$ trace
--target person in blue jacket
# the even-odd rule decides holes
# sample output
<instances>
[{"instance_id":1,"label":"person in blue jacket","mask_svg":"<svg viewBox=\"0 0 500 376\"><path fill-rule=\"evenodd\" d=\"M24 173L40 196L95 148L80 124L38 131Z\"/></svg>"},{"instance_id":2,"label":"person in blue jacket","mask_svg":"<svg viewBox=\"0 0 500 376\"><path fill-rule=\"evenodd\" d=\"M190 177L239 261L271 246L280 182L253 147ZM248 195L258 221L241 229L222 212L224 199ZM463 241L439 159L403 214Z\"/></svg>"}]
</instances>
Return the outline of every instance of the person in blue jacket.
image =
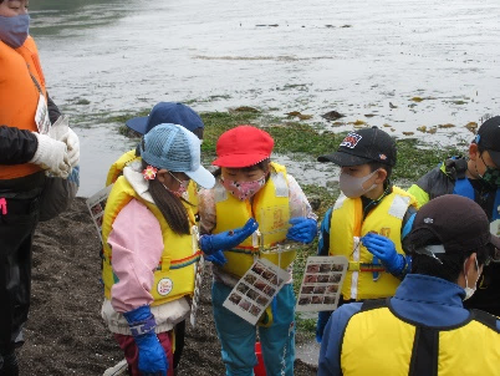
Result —
<instances>
[{"instance_id":1,"label":"person in blue jacket","mask_svg":"<svg viewBox=\"0 0 500 376\"><path fill-rule=\"evenodd\" d=\"M408 189L408 193L412 194L417 200L420 207L431 199L446 194L457 194L472 199L482 207L490 221L490 231L495 235L500 235L500 116L495 116L485 121L479 128L476 136L469 146L468 157L454 157L450 158L437 167L427 173ZM500 263L491 263L484 271L478 284L478 290L474 297L466 302L466 307L484 310L500 317Z\"/></svg>"},{"instance_id":2,"label":"person in blue jacket","mask_svg":"<svg viewBox=\"0 0 500 376\"><path fill-rule=\"evenodd\" d=\"M403 241L404 250L413 257L412 272L406 276L397 289L394 297L344 305L334 312L326 326L320 352L318 375L387 375L391 374L432 375L442 374L451 375L498 375L500 356L500 322L498 318L484 311L464 309L463 301L472 297L484 266L488 264L500 248L500 239L490 233L488 218L479 205L470 199L456 195L445 195L432 200L421 208L416 215L411 232Z\"/></svg>"}]
</instances>

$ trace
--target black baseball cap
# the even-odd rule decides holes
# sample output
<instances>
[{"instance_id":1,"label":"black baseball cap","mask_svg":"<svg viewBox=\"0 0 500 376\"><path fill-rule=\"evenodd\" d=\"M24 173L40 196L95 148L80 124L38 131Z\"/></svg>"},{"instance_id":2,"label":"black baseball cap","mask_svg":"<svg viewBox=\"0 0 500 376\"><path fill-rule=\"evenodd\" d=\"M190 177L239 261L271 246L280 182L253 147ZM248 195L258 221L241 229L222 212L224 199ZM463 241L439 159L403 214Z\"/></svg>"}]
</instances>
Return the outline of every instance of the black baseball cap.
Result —
<instances>
[{"instance_id":1,"label":"black baseball cap","mask_svg":"<svg viewBox=\"0 0 500 376\"><path fill-rule=\"evenodd\" d=\"M153 128L158 125L168 123L181 125L192 132L198 128L204 128L204 124L201 118L193 109L188 106L178 102L160 102L154 106L149 115L150 116L133 118L126 122L127 127L143 135L149 132Z\"/></svg>"},{"instance_id":2,"label":"black baseball cap","mask_svg":"<svg viewBox=\"0 0 500 376\"><path fill-rule=\"evenodd\" d=\"M382 130L376 127L362 129L348 133L340 144L338 149L335 153L318 157L318 161L323 162L333 162L342 167L355 166L373 162L377 162L385 164L389 166L395 166L397 159L397 150L395 141L391 136Z\"/></svg>"},{"instance_id":3,"label":"black baseball cap","mask_svg":"<svg viewBox=\"0 0 500 376\"><path fill-rule=\"evenodd\" d=\"M405 243L410 244L414 242L418 243L419 238L429 238L429 233L434 236L430 238L436 238L444 248L445 254L462 254L479 250L490 245L500 250L500 238L490 233L490 224L487 216L483 209L474 201L466 197L452 194L448 194L433 199L421 207L417 213L411 231L405 239Z\"/></svg>"},{"instance_id":4,"label":"black baseball cap","mask_svg":"<svg viewBox=\"0 0 500 376\"><path fill-rule=\"evenodd\" d=\"M477 133L476 139L476 143L483 148L487 150L490 156L497 167L500 168L500 116L496 116L489 119L482 124L479 129Z\"/></svg>"}]
</instances>

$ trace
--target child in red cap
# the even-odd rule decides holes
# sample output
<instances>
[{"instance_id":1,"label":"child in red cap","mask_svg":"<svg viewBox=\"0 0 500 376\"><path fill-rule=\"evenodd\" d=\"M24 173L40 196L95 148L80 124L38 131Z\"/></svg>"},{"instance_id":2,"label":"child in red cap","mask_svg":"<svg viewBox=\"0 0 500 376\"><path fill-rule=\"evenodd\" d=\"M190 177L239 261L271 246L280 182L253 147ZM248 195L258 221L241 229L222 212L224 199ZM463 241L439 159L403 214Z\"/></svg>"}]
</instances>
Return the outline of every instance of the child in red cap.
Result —
<instances>
[{"instance_id":1,"label":"child in red cap","mask_svg":"<svg viewBox=\"0 0 500 376\"><path fill-rule=\"evenodd\" d=\"M222 134L216 145L217 159L212 163L221 168L216 174L216 185L212 189L200 191L200 231L203 235L200 239L200 247L213 263L214 280L212 290L212 301L217 332L222 346L222 355L228 375L252 375L257 361L254 350L256 339L256 328L224 307L223 303L232 289L258 257L264 257L258 247L268 248L287 239L304 243L312 242L317 232L317 219L305 195L293 177L288 174L285 167L269 160L275 142L267 132L251 126L239 126ZM295 300L292 283L288 281L275 297L270 307L257 324L267 375L293 375L293 364L295 355L294 338L294 314ZM290 252L277 262L284 269L294 260L295 252Z\"/></svg>"}]
</instances>

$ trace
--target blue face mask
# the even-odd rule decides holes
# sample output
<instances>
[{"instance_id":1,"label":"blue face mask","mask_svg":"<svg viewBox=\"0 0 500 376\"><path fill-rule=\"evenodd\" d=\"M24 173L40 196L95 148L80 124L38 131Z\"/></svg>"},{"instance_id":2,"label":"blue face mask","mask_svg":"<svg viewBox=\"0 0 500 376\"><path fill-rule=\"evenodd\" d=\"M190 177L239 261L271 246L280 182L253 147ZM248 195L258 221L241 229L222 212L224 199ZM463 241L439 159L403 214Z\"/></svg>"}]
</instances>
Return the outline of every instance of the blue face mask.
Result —
<instances>
[{"instance_id":1,"label":"blue face mask","mask_svg":"<svg viewBox=\"0 0 500 376\"><path fill-rule=\"evenodd\" d=\"M23 45L27 38L29 33L30 18L28 14L11 17L0 16L0 39L5 43L14 49L19 47Z\"/></svg>"}]
</instances>

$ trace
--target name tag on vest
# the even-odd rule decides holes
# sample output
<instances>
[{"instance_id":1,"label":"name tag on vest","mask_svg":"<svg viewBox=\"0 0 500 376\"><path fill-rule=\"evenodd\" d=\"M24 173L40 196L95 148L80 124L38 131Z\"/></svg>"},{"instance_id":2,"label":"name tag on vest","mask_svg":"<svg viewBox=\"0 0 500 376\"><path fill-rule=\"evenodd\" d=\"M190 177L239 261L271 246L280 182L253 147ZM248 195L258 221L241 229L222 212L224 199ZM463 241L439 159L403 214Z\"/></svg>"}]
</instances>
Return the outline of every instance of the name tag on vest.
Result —
<instances>
[{"instance_id":1,"label":"name tag on vest","mask_svg":"<svg viewBox=\"0 0 500 376\"><path fill-rule=\"evenodd\" d=\"M40 95L35 115L35 122L37 126L38 132L41 134L48 134L51 125L49 117L48 109L45 97L40 92Z\"/></svg>"}]
</instances>

